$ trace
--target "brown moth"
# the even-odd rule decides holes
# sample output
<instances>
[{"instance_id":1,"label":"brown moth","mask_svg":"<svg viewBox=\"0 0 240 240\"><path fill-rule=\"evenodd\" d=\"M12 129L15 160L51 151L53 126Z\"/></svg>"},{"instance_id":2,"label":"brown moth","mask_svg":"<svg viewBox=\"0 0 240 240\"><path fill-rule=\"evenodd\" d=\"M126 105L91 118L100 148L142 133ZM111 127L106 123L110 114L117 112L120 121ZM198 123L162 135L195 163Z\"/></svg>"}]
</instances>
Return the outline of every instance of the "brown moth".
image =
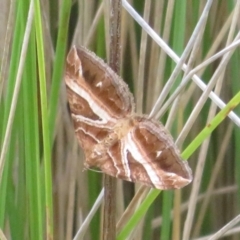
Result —
<instances>
[{"instance_id":1,"label":"brown moth","mask_svg":"<svg viewBox=\"0 0 240 240\"><path fill-rule=\"evenodd\" d=\"M187 162L182 160L171 136L161 123L146 116L139 116L134 113L134 108L133 97L124 81L105 63L93 53L82 46L78 49L74 46L70 51L67 57L65 79L68 97L76 134L80 145L83 149L86 157L85 165L87 168L92 167L98 167L105 173L118 178L129 181L142 183L148 186L160 189L171 189L184 187L192 181L192 173Z\"/></svg>"}]
</instances>

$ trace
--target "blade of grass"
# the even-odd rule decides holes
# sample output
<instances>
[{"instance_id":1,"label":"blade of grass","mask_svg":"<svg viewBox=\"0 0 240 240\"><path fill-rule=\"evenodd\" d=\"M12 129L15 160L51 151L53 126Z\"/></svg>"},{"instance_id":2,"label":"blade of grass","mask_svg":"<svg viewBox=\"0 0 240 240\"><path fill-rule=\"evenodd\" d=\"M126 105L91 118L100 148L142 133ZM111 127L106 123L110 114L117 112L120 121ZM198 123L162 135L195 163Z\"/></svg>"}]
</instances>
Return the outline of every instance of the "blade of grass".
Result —
<instances>
[{"instance_id":1,"label":"blade of grass","mask_svg":"<svg viewBox=\"0 0 240 240\"><path fill-rule=\"evenodd\" d=\"M63 72L64 72L65 56L67 43L68 31L68 26L72 1L68 0L63 0L61 4L61 10L60 17L59 30L57 38L57 44L56 49L55 60L53 64L53 68L52 83L50 96L49 101L49 123L50 139L52 145L53 143L53 138L55 127L56 114L57 110L59 96L60 86L62 82Z\"/></svg>"},{"instance_id":2,"label":"blade of grass","mask_svg":"<svg viewBox=\"0 0 240 240\"><path fill-rule=\"evenodd\" d=\"M6 236L4 234L0 228L0 239L3 240L7 240Z\"/></svg>"},{"instance_id":3,"label":"blade of grass","mask_svg":"<svg viewBox=\"0 0 240 240\"><path fill-rule=\"evenodd\" d=\"M140 114L143 112L143 108L144 90L145 75L144 74L146 62L145 63L146 59L147 49L148 37L147 33L142 29L140 44L140 53L138 69L138 76L137 87L135 91L136 92L135 97L136 101L136 112ZM151 1L147 0L146 0L144 4L144 19L148 22L149 22L151 5Z\"/></svg>"},{"instance_id":4,"label":"blade of grass","mask_svg":"<svg viewBox=\"0 0 240 240\"><path fill-rule=\"evenodd\" d=\"M8 57L7 57L9 54L9 43L12 39L13 30L14 28L15 10L15 2L16 1L12 0L10 2L10 9L9 11L7 24L6 33L4 41L4 44L2 58L0 61L1 66L0 67L0 103L2 99L3 90L4 80L7 79L7 73Z\"/></svg>"},{"instance_id":5,"label":"blade of grass","mask_svg":"<svg viewBox=\"0 0 240 240\"><path fill-rule=\"evenodd\" d=\"M39 138L38 108L37 97L38 97L37 88L37 84L36 61L36 49L34 31L31 35L28 54L26 60L25 72L23 80L23 102L24 112L23 110L24 118L24 131L25 165L26 169L25 172L26 184L27 188L26 191L28 199L29 229L30 239L40 240L43 239L43 223L42 208L44 205L43 200L41 196L40 185L41 182L40 177L40 160L39 158L40 154L39 145L40 147Z\"/></svg>"},{"instance_id":6,"label":"blade of grass","mask_svg":"<svg viewBox=\"0 0 240 240\"><path fill-rule=\"evenodd\" d=\"M25 233L25 229L29 220L29 216L30 215L26 214L28 206L26 203L27 196L26 195L26 189L24 171L25 171L24 156L24 143L23 134L24 130L23 121L23 95L22 86L21 84L16 110L14 122L14 126L16 134L16 137L14 143L14 149L18 144L18 149L17 154L15 151L15 156L11 159L13 164L9 170L13 169L16 164L18 165L17 170L16 178L15 182L12 178L11 173L9 175L8 183L10 183L10 191L9 198L12 198L12 206L9 206L8 209L11 228L12 238L15 239L19 238L20 239L24 239Z\"/></svg>"},{"instance_id":7,"label":"blade of grass","mask_svg":"<svg viewBox=\"0 0 240 240\"><path fill-rule=\"evenodd\" d=\"M183 159L188 159L192 154L202 143L212 132L226 117L229 113L231 111L237 106L240 104L240 92L238 92L228 103L212 120L198 135L189 145L184 151L182 154Z\"/></svg>"},{"instance_id":8,"label":"blade of grass","mask_svg":"<svg viewBox=\"0 0 240 240\"><path fill-rule=\"evenodd\" d=\"M210 240L216 240L222 237L227 231L232 229L236 224L240 222L240 215L238 215L227 224L218 231L213 235L208 239Z\"/></svg>"},{"instance_id":9,"label":"blade of grass","mask_svg":"<svg viewBox=\"0 0 240 240\"><path fill-rule=\"evenodd\" d=\"M53 239L53 215L52 182L52 177L51 156L51 152L50 135L48 118L47 103L46 75L45 70L45 63L44 52L43 37L41 16L42 16L41 12L40 3L38 0L34 0L35 25L36 31L37 56L40 88L40 94L41 116L42 124L43 146L44 169L45 189L45 196L46 226L46 239Z\"/></svg>"},{"instance_id":10,"label":"blade of grass","mask_svg":"<svg viewBox=\"0 0 240 240\"><path fill-rule=\"evenodd\" d=\"M186 1L176 2L175 7L173 37L173 48L178 55L183 52L181 59L183 60L188 56L187 52L191 49L191 44L188 44L188 47L184 48L185 28L186 30L185 24L186 9L187 5ZM161 232L160 239L170 239L171 233L171 212L173 200L173 192L164 191L163 194L163 211L162 209L163 220L161 228ZM182 61L180 60L179 64L178 62L179 68L177 65L174 70L174 64L172 64L172 72L171 76L169 80L172 78L175 82L173 86L174 89L179 85L181 80L179 76L175 79L174 75L177 73L177 68L179 72L181 67L181 66L180 62ZM166 125L167 128L170 129L171 122L175 119L175 115L174 117L170 112ZM176 128L176 123L175 125L175 130ZM192 35L192 41L193 37ZM175 110L171 111L172 112Z\"/></svg>"},{"instance_id":11,"label":"blade of grass","mask_svg":"<svg viewBox=\"0 0 240 240\"><path fill-rule=\"evenodd\" d=\"M15 15L16 13L16 23L14 26L14 30L12 48L12 54L10 60L9 70L8 83L6 90L5 101L1 101L1 109L2 109L1 113L3 113L2 117L1 134L1 144L5 137L9 114L14 93L14 90L18 68L15 66L18 66L19 59L23 38L24 34L23 25L22 6L20 1L18 0ZM8 183L7 182L8 178L10 161L11 161L9 151L6 152L5 159L5 164L0 162L0 166L1 164L4 169L0 169L0 171L3 171L3 176L0 182L0 226L3 227L6 207L6 199ZM11 149L11 141L10 139L9 149ZM1 155L3 151L3 145L2 145ZM25 18L26 20L26 15Z\"/></svg>"},{"instance_id":12,"label":"blade of grass","mask_svg":"<svg viewBox=\"0 0 240 240\"><path fill-rule=\"evenodd\" d=\"M128 236L135 226L145 214L147 210L148 209L159 194L161 191L154 189L153 188L136 211L125 225L124 227L118 235L117 238L117 240L123 240L127 239Z\"/></svg>"},{"instance_id":13,"label":"blade of grass","mask_svg":"<svg viewBox=\"0 0 240 240\"><path fill-rule=\"evenodd\" d=\"M9 117L7 111L6 114L7 122L6 131L4 136L4 140L1 153L0 160L0 183L1 181L2 175L4 167L5 160L5 156L7 151L11 133L12 127L16 106L17 103L19 90L21 85L21 81L23 69L28 43L31 27L33 15L32 7L30 6L29 10L29 14L26 28L21 52L21 56L18 69L16 83L14 87L13 95L10 110ZM6 107L6 111L8 110ZM5 126L5 121L4 124Z\"/></svg>"}]
</instances>

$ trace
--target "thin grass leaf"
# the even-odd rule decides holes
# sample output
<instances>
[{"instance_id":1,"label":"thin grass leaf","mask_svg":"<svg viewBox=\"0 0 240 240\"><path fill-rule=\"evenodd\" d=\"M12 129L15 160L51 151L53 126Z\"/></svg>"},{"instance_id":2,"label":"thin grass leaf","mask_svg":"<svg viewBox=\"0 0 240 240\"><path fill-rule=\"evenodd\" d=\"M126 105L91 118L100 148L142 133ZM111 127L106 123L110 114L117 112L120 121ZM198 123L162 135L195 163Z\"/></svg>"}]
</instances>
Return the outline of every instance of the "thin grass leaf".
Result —
<instances>
[{"instance_id":1,"label":"thin grass leaf","mask_svg":"<svg viewBox=\"0 0 240 240\"><path fill-rule=\"evenodd\" d=\"M53 239L53 209L52 188L52 178L51 155L51 149L50 134L48 121L47 100L46 78L45 67L44 47L43 40L42 26L41 17L42 16L41 11L40 4L38 0L34 0L35 23L36 35L37 48L38 70L40 86L40 91L41 113L42 126L43 142L44 173L45 187L45 201L46 223L46 239Z\"/></svg>"},{"instance_id":2,"label":"thin grass leaf","mask_svg":"<svg viewBox=\"0 0 240 240\"><path fill-rule=\"evenodd\" d=\"M59 97L60 87L62 82L62 78L64 70L65 62L65 55L67 46L68 34L68 25L70 16L70 12L72 4L72 2L68 0L63 0L61 3L59 26L59 29L57 37L57 41L56 50L54 58L55 59L53 67L52 84L51 88L51 92L49 100L49 119L50 139L52 143L53 141L53 133L54 135L56 116Z\"/></svg>"}]
</instances>

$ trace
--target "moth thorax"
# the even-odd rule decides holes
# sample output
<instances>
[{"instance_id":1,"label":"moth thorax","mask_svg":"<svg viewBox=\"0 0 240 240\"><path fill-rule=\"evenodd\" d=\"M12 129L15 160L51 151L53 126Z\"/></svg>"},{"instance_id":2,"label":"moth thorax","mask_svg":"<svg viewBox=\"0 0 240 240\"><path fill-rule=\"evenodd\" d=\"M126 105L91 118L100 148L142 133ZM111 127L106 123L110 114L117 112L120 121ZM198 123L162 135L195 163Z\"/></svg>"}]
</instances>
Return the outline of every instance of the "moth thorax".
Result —
<instances>
[{"instance_id":1,"label":"moth thorax","mask_svg":"<svg viewBox=\"0 0 240 240\"><path fill-rule=\"evenodd\" d=\"M127 119L122 119L116 124L115 128L115 132L117 135L119 139L120 139L126 136L130 129L134 127L134 121L130 118L125 118Z\"/></svg>"}]
</instances>

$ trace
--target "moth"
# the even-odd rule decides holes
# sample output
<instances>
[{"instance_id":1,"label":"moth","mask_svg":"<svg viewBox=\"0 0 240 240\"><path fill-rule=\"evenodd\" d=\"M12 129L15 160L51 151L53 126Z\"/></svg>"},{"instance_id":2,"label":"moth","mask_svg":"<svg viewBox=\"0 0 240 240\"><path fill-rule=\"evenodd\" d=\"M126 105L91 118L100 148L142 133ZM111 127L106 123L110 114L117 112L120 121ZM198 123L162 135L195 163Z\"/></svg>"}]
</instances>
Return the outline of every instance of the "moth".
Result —
<instances>
[{"instance_id":1,"label":"moth","mask_svg":"<svg viewBox=\"0 0 240 240\"><path fill-rule=\"evenodd\" d=\"M86 168L97 167L107 174L125 180L133 182L138 182L157 189L175 189L181 188L188 184L192 181L192 172L187 162L181 159L179 151L175 145L171 136L161 123L147 116L135 114L133 96L125 82L101 59L84 47L77 48L73 46L68 54L66 62L65 80L66 84L68 99L76 135L80 145L85 154L85 162L84 164Z\"/></svg>"}]
</instances>

